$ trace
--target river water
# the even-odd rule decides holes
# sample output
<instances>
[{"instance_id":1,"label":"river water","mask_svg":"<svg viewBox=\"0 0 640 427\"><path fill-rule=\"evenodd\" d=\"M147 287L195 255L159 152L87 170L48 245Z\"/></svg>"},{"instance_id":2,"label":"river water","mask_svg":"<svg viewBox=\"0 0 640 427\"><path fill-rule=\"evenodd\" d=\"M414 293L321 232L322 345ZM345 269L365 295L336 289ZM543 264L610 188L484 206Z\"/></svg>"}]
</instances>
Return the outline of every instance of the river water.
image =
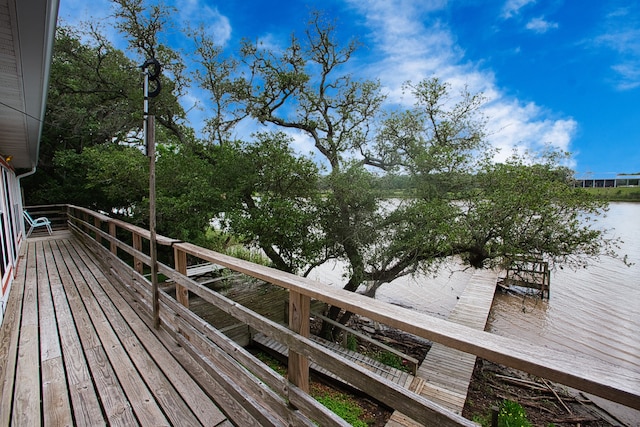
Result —
<instances>
[{"instance_id":1,"label":"river water","mask_svg":"<svg viewBox=\"0 0 640 427\"><path fill-rule=\"evenodd\" d=\"M576 270L567 268L553 270L551 278L551 298L543 301L537 297L496 293L489 320L487 330L495 334L526 341L572 354L584 354L640 374L640 203L612 203L606 216L598 219L597 226L610 231L609 236L623 239L620 253L628 255L629 262L636 263L629 268L620 260L605 257L592 261L587 268ZM434 275L401 278L380 288L375 298L445 318L457 301L473 271L463 269L453 262L444 266ZM323 265L309 276L321 282L341 286L344 282L341 266L335 265ZM600 404L630 426L640 426L640 413L598 400Z\"/></svg>"},{"instance_id":2,"label":"river water","mask_svg":"<svg viewBox=\"0 0 640 427\"><path fill-rule=\"evenodd\" d=\"M640 374L640 203L612 203L607 216L598 220L600 226L611 231L610 235L623 239L620 254L626 254L634 265L627 267L619 260L605 258L595 261L586 268L575 271L567 269L553 271L551 279L551 296L549 301L497 293L493 305L487 329L493 333L531 342L570 353L582 353ZM640 426L640 412L628 410L600 402L605 408L614 413L622 421L632 426Z\"/></svg>"}]
</instances>

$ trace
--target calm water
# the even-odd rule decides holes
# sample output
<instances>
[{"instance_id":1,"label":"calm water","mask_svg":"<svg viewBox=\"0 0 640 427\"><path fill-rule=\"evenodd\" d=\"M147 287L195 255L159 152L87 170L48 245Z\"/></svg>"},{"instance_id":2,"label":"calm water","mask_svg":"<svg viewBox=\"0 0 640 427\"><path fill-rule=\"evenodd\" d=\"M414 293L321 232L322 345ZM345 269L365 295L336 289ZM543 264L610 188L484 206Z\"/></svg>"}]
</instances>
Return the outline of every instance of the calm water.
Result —
<instances>
[{"instance_id":1,"label":"calm water","mask_svg":"<svg viewBox=\"0 0 640 427\"><path fill-rule=\"evenodd\" d=\"M612 205L609 214L599 222L607 228L615 228L613 233L624 240L621 252L627 254L635 265L628 267L618 260L604 258L583 269L576 271L568 269L553 271L551 281L551 297L549 301L542 302L536 299L500 294L496 295L489 325L490 331L502 335L543 343L550 347L583 353L611 362L636 372L640 371L640 204L618 203Z\"/></svg>"},{"instance_id":2,"label":"calm water","mask_svg":"<svg viewBox=\"0 0 640 427\"><path fill-rule=\"evenodd\" d=\"M599 219L598 225L605 229L612 229L611 234L624 240L620 253L627 254L634 266L628 267L619 260L608 258L593 261L589 267L577 271L565 268L553 271L551 281L551 298L546 302L536 298L497 293L487 328L492 333L534 343L569 353L584 354L619 366L630 371L640 372L640 204L628 203L612 203L606 217ZM401 278L379 289L376 298L441 317L446 317L463 291L467 281L473 272L469 270L462 270L459 265L453 263L441 268L437 276L409 277ZM344 282L340 265L324 265L309 277L341 287ZM609 410L629 425L640 426L640 412L620 409L616 406L607 405Z\"/></svg>"},{"instance_id":3,"label":"calm water","mask_svg":"<svg viewBox=\"0 0 640 427\"><path fill-rule=\"evenodd\" d=\"M551 299L544 302L537 299L501 294L496 295L487 329L496 334L528 341L570 353L583 353L640 374L640 203L614 203L606 217L597 222L606 229L613 229L611 234L624 240L620 253L626 254L635 265L628 267L618 260L604 258L593 262L589 267L576 271L567 269L554 271L551 278ZM629 425L640 426L640 412L598 402Z\"/></svg>"}]
</instances>

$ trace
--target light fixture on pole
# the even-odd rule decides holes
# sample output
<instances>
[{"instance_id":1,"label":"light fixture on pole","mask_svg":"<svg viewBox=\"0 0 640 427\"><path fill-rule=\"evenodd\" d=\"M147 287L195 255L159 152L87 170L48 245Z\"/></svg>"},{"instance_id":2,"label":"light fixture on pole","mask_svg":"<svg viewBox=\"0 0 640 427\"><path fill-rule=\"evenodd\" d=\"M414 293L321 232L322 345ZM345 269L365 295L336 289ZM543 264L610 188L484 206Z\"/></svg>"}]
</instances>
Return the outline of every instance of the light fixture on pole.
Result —
<instances>
[{"instance_id":1,"label":"light fixture on pole","mask_svg":"<svg viewBox=\"0 0 640 427\"><path fill-rule=\"evenodd\" d=\"M153 323L155 328L159 328L160 323L159 314L158 276L157 249L156 222L156 204L155 153L155 117L149 114L149 99L157 96L160 92L161 88L160 79L161 67L159 62L154 57L146 61L141 67L144 74L144 84L143 88L144 96L144 118L143 131L145 140L146 154L149 158L149 214L151 271L152 293ZM149 82L155 83L154 89L149 92Z\"/></svg>"}]
</instances>

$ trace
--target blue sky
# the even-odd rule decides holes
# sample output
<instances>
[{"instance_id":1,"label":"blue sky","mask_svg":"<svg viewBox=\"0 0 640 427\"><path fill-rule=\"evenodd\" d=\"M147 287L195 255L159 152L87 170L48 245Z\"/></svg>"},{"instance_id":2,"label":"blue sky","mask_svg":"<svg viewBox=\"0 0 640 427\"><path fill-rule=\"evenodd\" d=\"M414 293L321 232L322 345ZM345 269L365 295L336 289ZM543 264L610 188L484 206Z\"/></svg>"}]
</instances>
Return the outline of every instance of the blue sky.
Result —
<instances>
[{"instance_id":1,"label":"blue sky","mask_svg":"<svg viewBox=\"0 0 640 427\"><path fill-rule=\"evenodd\" d=\"M177 21L196 25L203 23L222 47L235 51L241 38L259 39L274 46L285 46L291 33L302 31L311 10L322 10L335 19L340 38L357 37L363 44L351 65L353 74L364 78L379 79L390 102L409 105L413 102L400 91L402 83L436 75L458 89L466 85L473 91L482 91L488 99L484 112L489 116L489 140L506 156L513 150L538 149L547 143L574 153L571 165L579 176L611 177L617 173L640 173L640 2L633 0L347 0L292 0L270 1L248 0L164 0L178 7ZM109 25L110 5L109 0L60 0L60 17L68 24L90 19L103 22L105 30L118 46L118 35ZM196 88L183 100L187 109L195 103L206 106ZM205 112L194 108L189 117L194 128L198 129ZM310 142L295 134L299 151L309 152Z\"/></svg>"}]
</instances>

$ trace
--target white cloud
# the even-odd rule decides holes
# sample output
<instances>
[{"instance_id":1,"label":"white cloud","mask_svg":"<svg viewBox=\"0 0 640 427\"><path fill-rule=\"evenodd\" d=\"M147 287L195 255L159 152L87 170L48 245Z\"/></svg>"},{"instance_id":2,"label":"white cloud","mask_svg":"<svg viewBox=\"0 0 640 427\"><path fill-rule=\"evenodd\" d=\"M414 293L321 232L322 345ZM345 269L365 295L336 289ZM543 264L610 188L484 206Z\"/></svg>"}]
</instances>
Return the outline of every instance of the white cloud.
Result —
<instances>
[{"instance_id":1,"label":"white cloud","mask_svg":"<svg viewBox=\"0 0 640 427\"><path fill-rule=\"evenodd\" d=\"M640 61L630 61L617 64L611 67L620 78L616 81L616 88L622 91L634 89L640 87Z\"/></svg>"},{"instance_id":2,"label":"white cloud","mask_svg":"<svg viewBox=\"0 0 640 427\"><path fill-rule=\"evenodd\" d=\"M519 14L521 9L529 4L534 4L537 0L507 0L502 9L501 17L504 19L508 19L514 16Z\"/></svg>"},{"instance_id":3,"label":"white cloud","mask_svg":"<svg viewBox=\"0 0 640 427\"><path fill-rule=\"evenodd\" d=\"M448 27L441 22L430 20L424 9L418 10L407 2L380 1L364 3L359 10L365 17L375 42L371 48L382 52L381 59L367 70L369 78L378 78L387 92L389 101L396 104L409 105L414 102L407 94L403 94L401 86L406 81L417 82L433 75L451 84L454 93L466 87L472 92L483 92L488 100L484 110L489 119L488 128L490 144L502 151L497 160L503 160L515 149L519 151L538 151L547 144L568 151L577 131L577 122L570 118L557 118L549 111L531 102L523 102L506 95L496 82L494 74L476 64L465 61L463 48L455 43L454 37ZM511 1L509 10L513 13L531 1ZM354 3L354 7L358 8L358 3Z\"/></svg>"},{"instance_id":4,"label":"white cloud","mask_svg":"<svg viewBox=\"0 0 640 427\"><path fill-rule=\"evenodd\" d=\"M630 6L626 8L620 8L612 10L604 19L599 35L595 37L594 42L595 47L599 48L603 48L616 54L615 62L611 67L615 74L614 86L619 90L627 90L634 89L640 86L640 20L636 19L638 10L632 10Z\"/></svg>"},{"instance_id":5,"label":"white cloud","mask_svg":"<svg viewBox=\"0 0 640 427\"><path fill-rule=\"evenodd\" d=\"M176 2L175 6L179 12L180 16L180 20L193 27L202 25L208 35L213 37L214 41L220 45L224 45L231 39L232 27L228 17L221 14L217 8L209 6L205 1L199 0L189 0L187 1Z\"/></svg>"},{"instance_id":6,"label":"white cloud","mask_svg":"<svg viewBox=\"0 0 640 427\"><path fill-rule=\"evenodd\" d=\"M493 146L500 150L495 159L499 161L506 159L514 150L521 153L526 151L537 152L542 150L549 145L563 151L570 151L570 145L578 130L578 123L572 119L559 119L549 118L550 113L533 103L523 103L515 99L509 100L501 98L487 105L485 111L490 118L488 126L489 138ZM574 167L575 163L568 166Z\"/></svg>"},{"instance_id":7,"label":"white cloud","mask_svg":"<svg viewBox=\"0 0 640 427\"><path fill-rule=\"evenodd\" d=\"M557 29L559 25L555 22L546 21L543 17L538 17L530 20L526 25L526 29L533 31L537 33L545 33L552 29Z\"/></svg>"}]
</instances>

